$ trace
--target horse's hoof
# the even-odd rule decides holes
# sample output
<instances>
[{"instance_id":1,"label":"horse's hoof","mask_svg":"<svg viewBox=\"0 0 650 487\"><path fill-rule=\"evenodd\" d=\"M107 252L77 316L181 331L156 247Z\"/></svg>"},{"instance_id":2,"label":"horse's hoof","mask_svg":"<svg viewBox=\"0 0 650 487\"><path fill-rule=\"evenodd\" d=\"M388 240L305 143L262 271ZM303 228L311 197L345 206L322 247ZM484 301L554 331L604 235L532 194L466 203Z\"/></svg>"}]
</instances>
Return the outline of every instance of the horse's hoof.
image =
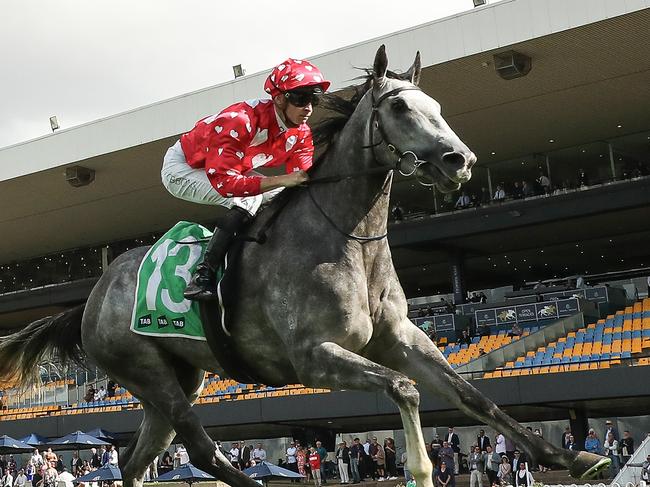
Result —
<instances>
[{"instance_id":1,"label":"horse's hoof","mask_svg":"<svg viewBox=\"0 0 650 487\"><path fill-rule=\"evenodd\" d=\"M570 467L570 473L572 477L579 479L592 479L603 470L608 469L611 463L611 459L606 457L587 452L580 451Z\"/></svg>"}]
</instances>

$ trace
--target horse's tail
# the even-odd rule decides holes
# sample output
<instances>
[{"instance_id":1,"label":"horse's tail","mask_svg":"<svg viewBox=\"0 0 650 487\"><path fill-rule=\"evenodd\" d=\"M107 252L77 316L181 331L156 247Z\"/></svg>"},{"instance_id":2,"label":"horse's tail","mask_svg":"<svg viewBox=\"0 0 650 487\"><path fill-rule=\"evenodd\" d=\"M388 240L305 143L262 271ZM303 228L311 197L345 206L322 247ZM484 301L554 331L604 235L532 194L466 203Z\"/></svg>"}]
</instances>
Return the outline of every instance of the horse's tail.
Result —
<instances>
[{"instance_id":1,"label":"horse's tail","mask_svg":"<svg viewBox=\"0 0 650 487\"><path fill-rule=\"evenodd\" d=\"M23 387L39 382L38 365L45 360L51 359L65 364L73 362L81 365L83 355L81 337L81 324L85 303L65 311L57 315L43 318L33 322L17 332L0 338L0 382L8 383L18 387Z\"/></svg>"}]
</instances>

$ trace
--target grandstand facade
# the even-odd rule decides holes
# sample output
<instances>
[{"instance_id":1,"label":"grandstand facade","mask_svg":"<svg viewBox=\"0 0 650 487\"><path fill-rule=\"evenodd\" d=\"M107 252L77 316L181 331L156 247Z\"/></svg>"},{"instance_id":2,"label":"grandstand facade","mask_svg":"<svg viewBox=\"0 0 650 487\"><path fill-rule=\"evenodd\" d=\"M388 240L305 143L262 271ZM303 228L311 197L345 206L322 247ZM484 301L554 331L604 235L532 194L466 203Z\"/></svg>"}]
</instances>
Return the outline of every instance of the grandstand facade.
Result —
<instances>
[{"instance_id":1,"label":"grandstand facade","mask_svg":"<svg viewBox=\"0 0 650 487\"><path fill-rule=\"evenodd\" d=\"M407 69L416 50L421 50L424 70L420 86L442 104L444 117L479 157L472 182L451 197L398 178L394 186L395 218L390 227L390 241L398 273L412 303L411 316L417 325L432 331L450 362L519 421L568 421L582 431L590 418L644 415L650 402L647 380L650 351L650 302L647 298L650 257L650 125L650 1L506 0L312 58L334 82L333 90L342 90L359 74L353 67L369 65L378 45L385 42L392 67ZM191 204L172 198L160 184L160 166L165 149L198 120L238 100L259 97L265 73L257 74L0 149L0 299L0 330L6 331L83 301L109 262L127 249L148 244L178 220L213 221L221 210ZM288 436L317 431L351 431L399 428L399 415L388 399L376 394L313 390L297 385L279 388L242 384L209 375L197 409L210 433L219 438ZM18 438L34 431L49 437L98 426L127 434L136 430L142 414L138 401L125 389L102 401L83 401L88 384L107 384L101 373L49 372L45 388L19 395L6 383L0 422L2 432ZM471 425L469 420L432 395L422 395L423 425ZM530 57L533 69L524 77L505 81L495 70L493 55L512 50ZM64 168L80 165L95 170L96 178L90 185L76 188L65 183ZM542 172L552 185L521 196L513 183L526 181L532 185ZM484 291L487 303L466 303L466 291ZM437 310L434 295L454 299L456 307ZM459 344L460 330L469 327L474 338L470 344ZM475 197L469 205L456 205L463 190ZM546 281L545 293L523 284ZM493 198L498 186L507 192L506 199ZM508 336L516 322L522 334Z\"/></svg>"}]
</instances>

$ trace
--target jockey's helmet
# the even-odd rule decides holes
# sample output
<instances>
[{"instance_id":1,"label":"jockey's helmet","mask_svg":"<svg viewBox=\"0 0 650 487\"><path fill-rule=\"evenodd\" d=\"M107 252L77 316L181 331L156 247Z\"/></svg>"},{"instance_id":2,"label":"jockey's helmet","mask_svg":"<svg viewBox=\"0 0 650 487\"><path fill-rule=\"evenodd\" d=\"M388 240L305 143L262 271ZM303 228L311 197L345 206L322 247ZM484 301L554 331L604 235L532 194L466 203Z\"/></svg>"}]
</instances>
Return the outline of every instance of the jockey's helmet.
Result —
<instances>
[{"instance_id":1,"label":"jockey's helmet","mask_svg":"<svg viewBox=\"0 0 650 487\"><path fill-rule=\"evenodd\" d=\"M330 86L330 81L326 80L320 70L308 61L289 58L285 61L274 68L266 80L264 86L265 91L270 94L273 98L278 95L285 94L294 90L302 91L301 88L312 88L311 92L325 92Z\"/></svg>"}]
</instances>

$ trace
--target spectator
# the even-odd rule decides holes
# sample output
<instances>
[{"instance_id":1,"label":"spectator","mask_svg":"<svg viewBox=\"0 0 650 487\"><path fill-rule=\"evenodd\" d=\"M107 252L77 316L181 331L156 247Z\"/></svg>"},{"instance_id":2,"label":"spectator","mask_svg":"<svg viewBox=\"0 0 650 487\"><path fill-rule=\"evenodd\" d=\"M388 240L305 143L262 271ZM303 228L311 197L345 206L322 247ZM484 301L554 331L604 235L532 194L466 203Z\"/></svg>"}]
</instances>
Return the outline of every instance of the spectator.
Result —
<instances>
[{"instance_id":1,"label":"spectator","mask_svg":"<svg viewBox=\"0 0 650 487\"><path fill-rule=\"evenodd\" d=\"M90 466L92 469L96 469L101 467L102 465L101 459L101 455L97 453L97 449L93 448L91 450L91 455Z\"/></svg>"},{"instance_id":2,"label":"spectator","mask_svg":"<svg viewBox=\"0 0 650 487\"><path fill-rule=\"evenodd\" d=\"M385 438L384 445L385 459L386 475L389 480L397 480L396 449L394 439L390 438Z\"/></svg>"},{"instance_id":3,"label":"spectator","mask_svg":"<svg viewBox=\"0 0 650 487\"><path fill-rule=\"evenodd\" d=\"M256 464L261 462L266 461L267 455L266 451L263 447L262 443L257 443L257 445L252 454L254 460ZM303 449L303 463L305 459L304 451Z\"/></svg>"},{"instance_id":4,"label":"spectator","mask_svg":"<svg viewBox=\"0 0 650 487\"><path fill-rule=\"evenodd\" d=\"M488 444L486 447L485 460L485 471L487 475L488 479L489 486L492 487L497 482L497 478L501 459L500 455L494 451L493 452L492 446Z\"/></svg>"},{"instance_id":5,"label":"spectator","mask_svg":"<svg viewBox=\"0 0 650 487\"><path fill-rule=\"evenodd\" d=\"M177 463L179 467L189 463L189 456L186 449L183 444L181 444L176 447L175 457L177 461L174 463Z\"/></svg>"},{"instance_id":6,"label":"spectator","mask_svg":"<svg viewBox=\"0 0 650 487\"><path fill-rule=\"evenodd\" d=\"M45 464L49 467L50 466L54 468L56 468L56 464L58 459L57 455L53 452L51 448L48 448L44 455L43 454Z\"/></svg>"},{"instance_id":7,"label":"spectator","mask_svg":"<svg viewBox=\"0 0 650 487\"><path fill-rule=\"evenodd\" d=\"M315 487L320 487L322 483L321 476L321 456L314 447L310 447L310 453L308 459L311 471L311 474L314 480Z\"/></svg>"},{"instance_id":8,"label":"spectator","mask_svg":"<svg viewBox=\"0 0 650 487\"><path fill-rule=\"evenodd\" d=\"M445 440L442 447L440 448L439 455L440 464L446 464L451 473L455 471L455 460L457 457L454 449L450 446L449 442Z\"/></svg>"},{"instance_id":9,"label":"spectator","mask_svg":"<svg viewBox=\"0 0 650 487\"><path fill-rule=\"evenodd\" d=\"M461 345L465 344L469 346L470 344L471 346L472 341L471 337L470 337L467 329L463 329L462 332L461 336L458 340L458 343Z\"/></svg>"},{"instance_id":10,"label":"spectator","mask_svg":"<svg viewBox=\"0 0 650 487\"><path fill-rule=\"evenodd\" d=\"M438 467L440 462L440 451L442 447L442 442L438 434L436 434L429 447L428 454L434 468ZM452 461L453 459L453 449L452 451Z\"/></svg>"},{"instance_id":11,"label":"spectator","mask_svg":"<svg viewBox=\"0 0 650 487\"><path fill-rule=\"evenodd\" d=\"M79 476L83 465L83 462L79 457L77 452L73 452L72 458L70 462L70 472L75 476Z\"/></svg>"},{"instance_id":12,"label":"spectator","mask_svg":"<svg viewBox=\"0 0 650 487\"><path fill-rule=\"evenodd\" d=\"M343 484L349 484L349 475L348 470L350 462L350 452L345 441L340 443L338 448L335 453L339 473L340 483Z\"/></svg>"},{"instance_id":13,"label":"spectator","mask_svg":"<svg viewBox=\"0 0 650 487\"><path fill-rule=\"evenodd\" d=\"M34 449L34 451L30 459L30 461L38 470L43 464L44 466L44 460L40 453L38 449Z\"/></svg>"},{"instance_id":14,"label":"spectator","mask_svg":"<svg viewBox=\"0 0 650 487\"><path fill-rule=\"evenodd\" d=\"M27 478L25 474L23 469L20 469L14 481L13 487L25 487L27 482Z\"/></svg>"},{"instance_id":15,"label":"spectator","mask_svg":"<svg viewBox=\"0 0 650 487\"><path fill-rule=\"evenodd\" d=\"M512 197L515 199L519 199L523 198L523 190L518 181L515 181L513 185Z\"/></svg>"},{"instance_id":16,"label":"spectator","mask_svg":"<svg viewBox=\"0 0 650 487\"><path fill-rule=\"evenodd\" d=\"M497 187L493 197L493 200L497 201L502 200L504 200L506 196L504 191L501 185L497 185Z\"/></svg>"},{"instance_id":17,"label":"spectator","mask_svg":"<svg viewBox=\"0 0 650 487\"><path fill-rule=\"evenodd\" d=\"M578 445L577 444L573 435L570 435L569 437L569 441L567 445L567 449L575 451L578 451L579 449Z\"/></svg>"},{"instance_id":18,"label":"spectator","mask_svg":"<svg viewBox=\"0 0 650 487\"><path fill-rule=\"evenodd\" d=\"M603 447L605 455L611 459L611 467L610 465L611 478L615 477L620 469L620 465L619 446L618 441L614 437L613 433L610 431L607 436L604 442Z\"/></svg>"},{"instance_id":19,"label":"spectator","mask_svg":"<svg viewBox=\"0 0 650 487\"><path fill-rule=\"evenodd\" d=\"M241 469L239 461L240 461L240 455L239 446L238 442L233 442L230 451L229 450L230 461L233 467L239 470Z\"/></svg>"},{"instance_id":20,"label":"spectator","mask_svg":"<svg viewBox=\"0 0 650 487\"><path fill-rule=\"evenodd\" d=\"M1 481L2 487L13 487L13 484L14 480L9 469L5 469L4 475L2 477Z\"/></svg>"},{"instance_id":21,"label":"spectator","mask_svg":"<svg viewBox=\"0 0 650 487\"><path fill-rule=\"evenodd\" d=\"M353 483L360 483L361 479L359 467L363 460L364 449L360 442L360 438L354 438L352 446L350 448L350 471L351 469Z\"/></svg>"},{"instance_id":22,"label":"spectator","mask_svg":"<svg viewBox=\"0 0 650 487\"><path fill-rule=\"evenodd\" d=\"M242 470L251 467L251 456L252 448L246 445L244 441L241 441L240 446L241 444L240 453L240 463ZM297 473L297 463L295 472Z\"/></svg>"},{"instance_id":23,"label":"spectator","mask_svg":"<svg viewBox=\"0 0 650 487\"><path fill-rule=\"evenodd\" d=\"M47 462L44 469L43 482L43 487L57 487L58 473L54 467L51 462Z\"/></svg>"},{"instance_id":24,"label":"spectator","mask_svg":"<svg viewBox=\"0 0 650 487\"><path fill-rule=\"evenodd\" d=\"M621 440L621 444L622 464L624 465L627 463L634 452L634 440L629 431L625 430L623 434L623 439Z\"/></svg>"},{"instance_id":25,"label":"spectator","mask_svg":"<svg viewBox=\"0 0 650 487\"><path fill-rule=\"evenodd\" d=\"M445 461L442 461L439 469L436 474L436 483L438 487L447 487L453 485L453 476L451 472L453 470L450 468L448 469Z\"/></svg>"},{"instance_id":26,"label":"spectator","mask_svg":"<svg viewBox=\"0 0 650 487\"><path fill-rule=\"evenodd\" d=\"M17 465L13 455L10 454L7 463L6 467L14 478L16 477L18 469L17 470Z\"/></svg>"},{"instance_id":27,"label":"spectator","mask_svg":"<svg viewBox=\"0 0 650 487\"><path fill-rule=\"evenodd\" d=\"M497 433L495 440L495 452L501 456L506 455L506 443L504 435L498 432Z\"/></svg>"},{"instance_id":28,"label":"spectator","mask_svg":"<svg viewBox=\"0 0 650 487\"><path fill-rule=\"evenodd\" d=\"M588 179L586 173L582 167L578 171L578 186L582 188L588 186Z\"/></svg>"},{"instance_id":29,"label":"spectator","mask_svg":"<svg viewBox=\"0 0 650 487\"><path fill-rule=\"evenodd\" d=\"M118 467L119 461L119 456L117 448L113 445L109 445L108 448L109 458L108 462L111 466ZM185 464L189 462L189 457L183 446L181 444L180 448L185 452L184 456L181 456L181 461L185 460Z\"/></svg>"},{"instance_id":30,"label":"spectator","mask_svg":"<svg viewBox=\"0 0 650 487\"><path fill-rule=\"evenodd\" d=\"M514 457L512 463L512 471L513 473L518 471L519 469L519 465L523 463L526 467L527 470L529 468L528 467L525 456L518 450L514 450Z\"/></svg>"},{"instance_id":31,"label":"spectator","mask_svg":"<svg viewBox=\"0 0 650 487\"><path fill-rule=\"evenodd\" d=\"M551 184L550 180L544 173L540 171L538 178L536 180L537 183L545 194L550 194L551 190Z\"/></svg>"},{"instance_id":32,"label":"spectator","mask_svg":"<svg viewBox=\"0 0 650 487\"><path fill-rule=\"evenodd\" d=\"M532 475L529 471L527 467L526 463L520 463L518 469L515 474L515 487L532 487L534 482Z\"/></svg>"},{"instance_id":33,"label":"spectator","mask_svg":"<svg viewBox=\"0 0 650 487\"><path fill-rule=\"evenodd\" d=\"M523 332L522 328L520 326L517 322L515 322L512 327L511 331L508 334L509 337L518 337L522 336Z\"/></svg>"},{"instance_id":34,"label":"spectator","mask_svg":"<svg viewBox=\"0 0 650 487\"><path fill-rule=\"evenodd\" d=\"M110 398L114 397L116 392L117 386L117 384L111 379L110 379L107 384L107 396Z\"/></svg>"},{"instance_id":35,"label":"spectator","mask_svg":"<svg viewBox=\"0 0 650 487\"><path fill-rule=\"evenodd\" d=\"M489 438L485 435L484 429L480 429L477 438L477 444L481 452L486 452L487 450L487 446L490 446L490 442Z\"/></svg>"},{"instance_id":36,"label":"spectator","mask_svg":"<svg viewBox=\"0 0 650 487\"><path fill-rule=\"evenodd\" d=\"M535 195L535 191L531 185L529 185L527 181L523 180L521 189L523 197L526 198L531 197Z\"/></svg>"},{"instance_id":37,"label":"spectator","mask_svg":"<svg viewBox=\"0 0 650 487\"><path fill-rule=\"evenodd\" d=\"M321 481L323 485L327 483L325 465L327 457L327 450L323 446L321 441L316 441L316 450L320 457L320 467L321 477L320 481Z\"/></svg>"},{"instance_id":38,"label":"spectator","mask_svg":"<svg viewBox=\"0 0 650 487\"><path fill-rule=\"evenodd\" d=\"M465 191L463 191L457 201L455 205L456 210L457 209L464 209L470 206L471 200L470 198Z\"/></svg>"},{"instance_id":39,"label":"spectator","mask_svg":"<svg viewBox=\"0 0 650 487\"><path fill-rule=\"evenodd\" d=\"M308 454L302 446L297 446L296 461L298 469L298 473L304 476L307 482L309 482L310 469L306 468L308 461Z\"/></svg>"},{"instance_id":40,"label":"spectator","mask_svg":"<svg viewBox=\"0 0 650 487\"><path fill-rule=\"evenodd\" d=\"M585 451L596 454L602 454L602 450L600 441L597 436L594 429L590 429L587 437L585 441Z\"/></svg>"},{"instance_id":41,"label":"spectator","mask_svg":"<svg viewBox=\"0 0 650 487\"><path fill-rule=\"evenodd\" d=\"M173 468L173 460L171 455L169 451L165 451L162 458L159 468L161 474L164 474L170 472Z\"/></svg>"},{"instance_id":42,"label":"spectator","mask_svg":"<svg viewBox=\"0 0 650 487\"><path fill-rule=\"evenodd\" d=\"M469 456L468 461L468 465L470 473L470 487L474 487L478 481L478 487L483 487L482 476L485 470L485 457L481 450L479 446L475 446Z\"/></svg>"},{"instance_id":43,"label":"spectator","mask_svg":"<svg viewBox=\"0 0 650 487\"><path fill-rule=\"evenodd\" d=\"M618 440L619 436L617 431L615 427L613 426L613 422L610 420L606 420L605 425L605 431L603 437L605 439L607 439L607 435L611 432L616 440Z\"/></svg>"},{"instance_id":44,"label":"spectator","mask_svg":"<svg viewBox=\"0 0 650 487\"><path fill-rule=\"evenodd\" d=\"M84 399L85 402L93 402L94 400L95 390L92 386L88 388L86 393L83 399Z\"/></svg>"},{"instance_id":45,"label":"spectator","mask_svg":"<svg viewBox=\"0 0 650 487\"><path fill-rule=\"evenodd\" d=\"M379 477L378 480L381 481L385 480L385 452L382 446L377 443L377 438L373 436L371 444L371 453L372 459L374 463L376 475Z\"/></svg>"},{"instance_id":46,"label":"spectator","mask_svg":"<svg viewBox=\"0 0 650 487\"><path fill-rule=\"evenodd\" d=\"M76 477L71 473L64 467L60 473L57 479L57 487L74 487L74 481Z\"/></svg>"},{"instance_id":47,"label":"spectator","mask_svg":"<svg viewBox=\"0 0 650 487\"><path fill-rule=\"evenodd\" d=\"M501 463L499 466L499 470L497 474L501 486L512 485L512 469L509 458L506 454L501 457Z\"/></svg>"},{"instance_id":48,"label":"spectator","mask_svg":"<svg viewBox=\"0 0 650 487\"><path fill-rule=\"evenodd\" d=\"M459 459L460 447L460 443L458 435L454 431L454 427L449 427L448 430L447 440L449 444L454 452L453 461L454 459L454 467L453 469L454 475L458 475L460 466ZM463 335L468 335L467 330L463 330ZM471 344L471 338L470 341Z\"/></svg>"}]
</instances>

